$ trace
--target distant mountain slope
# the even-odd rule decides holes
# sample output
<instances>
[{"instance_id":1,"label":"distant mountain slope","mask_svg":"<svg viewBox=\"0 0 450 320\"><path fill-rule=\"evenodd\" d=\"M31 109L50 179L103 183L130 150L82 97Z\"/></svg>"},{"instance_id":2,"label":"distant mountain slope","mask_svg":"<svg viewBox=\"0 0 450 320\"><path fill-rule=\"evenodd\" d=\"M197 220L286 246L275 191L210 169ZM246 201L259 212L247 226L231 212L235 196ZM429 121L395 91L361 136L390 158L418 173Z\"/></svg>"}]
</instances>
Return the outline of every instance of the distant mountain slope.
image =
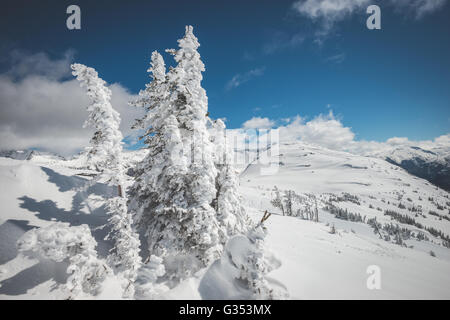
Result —
<instances>
[{"instance_id":1,"label":"distant mountain slope","mask_svg":"<svg viewBox=\"0 0 450 320\"><path fill-rule=\"evenodd\" d=\"M392 149L378 152L374 154L375 156L386 159L385 160L402 168L414 175L427 180L432 183L450 192L450 153L448 149L441 148L436 150L428 150L414 146L399 146Z\"/></svg>"},{"instance_id":2,"label":"distant mountain slope","mask_svg":"<svg viewBox=\"0 0 450 320\"><path fill-rule=\"evenodd\" d=\"M29 157L32 151L30 150L2 150L4 151L0 151L0 157L11 158L11 159L22 160L28 160Z\"/></svg>"},{"instance_id":3,"label":"distant mountain slope","mask_svg":"<svg viewBox=\"0 0 450 320\"><path fill-rule=\"evenodd\" d=\"M0 157L11 158L11 159L20 160L28 160L35 159L40 157L44 157L49 158L60 160L65 160L65 158L55 153L47 152L43 151L31 150L26 149L24 150L6 150L0 151Z\"/></svg>"},{"instance_id":4,"label":"distant mountain slope","mask_svg":"<svg viewBox=\"0 0 450 320\"><path fill-rule=\"evenodd\" d=\"M252 161L240 175L240 184L244 202L256 216L267 209L274 215L267 227L271 232L271 245L283 264L272 276L286 285L292 296L302 298L340 298L344 297L367 298L413 298L448 297L449 292L440 291L444 282L450 283L446 271L434 269L438 266L428 258L444 261L443 269L450 260L450 249L439 233L450 235L450 194L382 159L357 155L328 149L300 142L280 143L279 152L269 156L263 163L279 164L278 170L266 176L261 170L267 165ZM370 265L380 266L383 274L383 291L369 290L365 287L365 269ZM286 191L295 191L294 210L296 217L284 216L281 210L270 203L276 196L276 185L286 206ZM305 218L308 212L317 208L319 223L315 223ZM337 236L330 235L332 228L337 228ZM434 275L425 270L429 267L436 271Z\"/></svg>"},{"instance_id":5,"label":"distant mountain slope","mask_svg":"<svg viewBox=\"0 0 450 320\"><path fill-rule=\"evenodd\" d=\"M450 235L450 195L447 191L437 188L426 181L410 174L403 169L377 158L354 155L346 152L336 151L300 142L279 144L279 155L272 155L268 161L272 163L279 163L279 168L274 174L270 175L261 174L261 169L265 166L254 161L242 173L240 179L241 187L264 190L268 199L263 203L270 207L269 199L274 196L272 190L275 185L282 190L292 190L300 194L307 194L324 195L326 199L329 194L339 195L344 194L355 195L359 202L354 211L372 217L376 217L380 221L388 222L392 220L390 216L384 215L385 210L391 210L403 215L412 217L419 225L437 228ZM420 213L414 211L420 207ZM323 205L329 200L324 199Z\"/></svg>"}]
</instances>

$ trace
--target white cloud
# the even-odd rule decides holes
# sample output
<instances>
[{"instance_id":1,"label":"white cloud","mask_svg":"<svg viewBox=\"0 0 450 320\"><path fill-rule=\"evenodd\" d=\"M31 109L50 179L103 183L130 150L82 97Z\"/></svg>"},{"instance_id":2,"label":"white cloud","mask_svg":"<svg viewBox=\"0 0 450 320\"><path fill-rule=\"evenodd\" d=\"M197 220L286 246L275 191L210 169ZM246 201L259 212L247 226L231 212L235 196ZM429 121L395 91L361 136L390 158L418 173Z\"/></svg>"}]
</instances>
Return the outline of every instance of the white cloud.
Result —
<instances>
[{"instance_id":1,"label":"white cloud","mask_svg":"<svg viewBox=\"0 0 450 320\"><path fill-rule=\"evenodd\" d=\"M407 144L409 141L409 139L405 137L391 137L393 138L389 138L386 142L388 144L394 146Z\"/></svg>"},{"instance_id":2,"label":"white cloud","mask_svg":"<svg viewBox=\"0 0 450 320\"><path fill-rule=\"evenodd\" d=\"M332 149L342 149L347 145L352 142L355 136L351 129L352 128L344 127L342 123L334 117L333 113L331 112L327 115L320 115L309 121L305 121L305 119L298 116L292 119L292 121L284 126L280 126L280 139L285 141L300 140Z\"/></svg>"},{"instance_id":3,"label":"white cloud","mask_svg":"<svg viewBox=\"0 0 450 320\"><path fill-rule=\"evenodd\" d=\"M295 34L291 36L283 32L278 31L271 35L269 41L264 44L262 50L264 54L272 54L283 49L296 47L303 43L305 39L304 35L300 33Z\"/></svg>"},{"instance_id":4,"label":"white cloud","mask_svg":"<svg viewBox=\"0 0 450 320\"><path fill-rule=\"evenodd\" d=\"M350 127L345 127L331 112L326 115L320 115L308 121L298 115L292 118L284 118L280 120L283 124L278 127L280 135L280 140L284 142L299 140L333 149L341 150L353 142L355 136ZM276 126L277 121L268 118L254 117L243 123L242 130L255 129L268 129Z\"/></svg>"},{"instance_id":5,"label":"white cloud","mask_svg":"<svg viewBox=\"0 0 450 320\"><path fill-rule=\"evenodd\" d=\"M405 137L395 137L387 139L385 142L367 141L363 140L359 141L354 141L348 145L349 146L342 150L357 154L367 156L385 156L394 152L394 155L396 149L400 147L418 147L424 150L433 152L445 156L450 156L450 134L446 134L433 139L434 140L423 140L419 141L411 140Z\"/></svg>"},{"instance_id":6,"label":"white cloud","mask_svg":"<svg viewBox=\"0 0 450 320\"><path fill-rule=\"evenodd\" d=\"M266 117L264 118L258 117L254 117L249 120L243 123L242 127L244 130L251 129L267 129L273 127L275 124L275 122Z\"/></svg>"},{"instance_id":7,"label":"white cloud","mask_svg":"<svg viewBox=\"0 0 450 320\"><path fill-rule=\"evenodd\" d=\"M16 54L12 62L11 70L0 76L0 149L16 149L35 148L55 152L64 155L72 154L87 146L92 132L81 127L87 115L85 108L89 102L84 89L80 88L78 81L71 78L69 66L72 61L72 54L68 53L60 60L52 60L44 52L31 55ZM139 112L126 104L133 97L121 84L112 84L110 87L112 91L112 104L120 113L122 118L121 129L124 135L136 134L130 130L131 123Z\"/></svg>"},{"instance_id":8,"label":"white cloud","mask_svg":"<svg viewBox=\"0 0 450 320\"><path fill-rule=\"evenodd\" d=\"M225 89L230 90L239 86L249 81L255 77L261 76L264 74L265 68L266 67L261 67L249 71L245 73L241 74L237 74L227 83Z\"/></svg>"},{"instance_id":9,"label":"white cloud","mask_svg":"<svg viewBox=\"0 0 450 320\"><path fill-rule=\"evenodd\" d=\"M359 11L363 12L371 0L300 0L293 3L292 8L301 15L320 23L321 27L317 32L317 36L325 36L330 32L335 23L340 21L350 16L355 12Z\"/></svg>"},{"instance_id":10,"label":"white cloud","mask_svg":"<svg viewBox=\"0 0 450 320\"><path fill-rule=\"evenodd\" d=\"M394 7L398 8L400 12L406 11L411 12L415 15L415 17L419 19L428 14L432 13L441 8L446 4L447 0L390 0L390 2Z\"/></svg>"},{"instance_id":11,"label":"white cloud","mask_svg":"<svg viewBox=\"0 0 450 320\"><path fill-rule=\"evenodd\" d=\"M340 53L329 57L325 59L325 62L328 62L338 64L342 63L345 59L346 58L346 54L344 53Z\"/></svg>"},{"instance_id":12,"label":"white cloud","mask_svg":"<svg viewBox=\"0 0 450 320\"><path fill-rule=\"evenodd\" d=\"M367 0L297 0L292 4L292 9L300 15L318 23L319 27L315 34L317 42L321 43L326 36L331 32L336 23L348 18L357 13L365 14L367 7L372 4L383 4L383 10L385 4L396 9L398 14L412 13L415 17L419 19L428 14L430 14L441 8L446 4L447 0L387 0L383 2Z\"/></svg>"},{"instance_id":13,"label":"white cloud","mask_svg":"<svg viewBox=\"0 0 450 320\"><path fill-rule=\"evenodd\" d=\"M383 142L359 140L355 140L355 134L350 127L345 127L342 122L333 115L332 110L326 115L321 114L308 121L298 115L292 118L281 119L281 125L278 127L279 131L280 142L290 142L298 140L330 149L349 152L362 155L373 155L387 150L391 150L398 146L413 146L432 151L440 149L447 153L450 151L450 133L436 138L432 140L414 141L404 137L393 137ZM247 121L242 125L242 129L263 129L274 128L277 122L268 118L261 118L257 117Z\"/></svg>"},{"instance_id":14,"label":"white cloud","mask_svg":"<svg viewBox=\"0 0 450 320\"><path fill-rule=\"evenodd\" d=\"M450 145L450 134L446 134L448 135L443 135L434 139L434 142L439 146L445 146Z\"/></svg>"},{"instance_id":15,"label":"white cloud","mask_svg":"<svg viewBox=\"0 0 450 320\"><path fill-rule=\"evenodd\" d=\"M293 3L293 8L303 15L313 19L324 19L336 21L340 20L351 14L355 11L365 6L369 3L369 0L300 0Z\"/></svg>"}]
</instances>

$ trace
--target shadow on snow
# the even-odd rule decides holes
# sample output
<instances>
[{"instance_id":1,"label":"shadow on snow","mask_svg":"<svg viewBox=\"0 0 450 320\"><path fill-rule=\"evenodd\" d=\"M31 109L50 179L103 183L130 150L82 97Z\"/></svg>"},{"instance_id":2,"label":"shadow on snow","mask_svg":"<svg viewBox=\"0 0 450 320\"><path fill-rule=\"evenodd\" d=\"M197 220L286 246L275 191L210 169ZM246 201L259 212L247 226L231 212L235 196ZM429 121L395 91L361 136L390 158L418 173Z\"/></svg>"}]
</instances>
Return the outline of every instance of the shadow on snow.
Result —
<instances>
[{"instance_id":1,"label":"shadow on snow","mask_svg":"<svg viewBox=\"0 0 450 320\"><path fill-rule=\"evenodd\" d=\"M72 201L71 210L66 210L58 207L56 202L50 199L39 201L25 195L19 198L21 207L35 214L37 218L47 221L67 223L71 226L88 225L94 238L97 242L97 250L99 257L106 257L112 246L110 242L104 239L110 229L105 225L108 218L104 205L93 209L86 200L91 194L104 197L112 194L113 189L104 184L98 183L91 186L84 191L80 190L89 180L80 177L63 175L48 168L40 167L48 176L48 181L56 185L60 192L75 191ZM0 294L15 295L24 294L30 289L53 278L56 283L65 283L68 276L65 271L68 267L66 262L58 263L40 258L38 263L22 271L11 277L0 282ZM17 240L26 232L36 226L30 226L28 221L9 219L0 226L0 266L15 258L18 253L16 245ZM84 208L88 213L83 212Z\"/></svg>"}]
</instances>

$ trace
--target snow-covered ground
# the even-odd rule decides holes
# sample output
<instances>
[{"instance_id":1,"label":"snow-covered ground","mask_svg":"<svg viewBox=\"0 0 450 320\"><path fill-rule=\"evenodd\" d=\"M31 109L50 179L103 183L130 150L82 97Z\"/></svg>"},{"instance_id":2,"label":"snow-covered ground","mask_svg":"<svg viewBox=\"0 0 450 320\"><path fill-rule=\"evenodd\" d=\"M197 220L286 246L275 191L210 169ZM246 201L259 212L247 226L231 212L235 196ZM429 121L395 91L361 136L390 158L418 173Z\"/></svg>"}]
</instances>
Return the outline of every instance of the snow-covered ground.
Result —
<instances>
[{"instance_id":1,"label":"snow-covered ground","mask_svg":"<svg viewBox=\"0 0 450 320\"><path fill-rule=\"evenodd\" d=\"M355 298L372 299L450 299L450 249L443 246L443 240L429 232L429 227L450 236L449 193L381 159L353 155L296 142L279 146L280 157L271 159L281 164L274 175L260 175L260 164L252 163L244 169L240 177L240 187L246 209L252 219L258 222L266 209L272 214L265 224L269 233L266 239L266 245L280 265L268 275L271 283L287 290L291 299L351 299ZM47 155L39 155L28 160L0 159L0 299L67 299L61 286L67 278L65 263L58 263L22 255L16 250L16 241L30 228L47 226L55 221L66 222L73 226L87 224L98 244L97 249L100 258L106 257L111 244L103 239L109 230L101 228L107 219L101 195L110 192L104 185L98 184L85 191L78 190L89 178L80 158L66 160ZM161 299L225 299L245 296L236 284L228 282L226 273L221 281L217 273L226 268L219 261L164 294ZM305 199L304 205L318 206L319 223L295 217L283 216L280 210L272 206L271 201L274 197L274 185L281 191L292 190ZM405 240L403 246L382 239L366 221L375 217L381 225L392 223L408 230L416 235L422 233L428 240L418 240L415 236ZM353 222L337 218L325 208L331 205L365 217L364 222ZM379 266L381 289L368 290L367 284L369 266ZM401 223L384 214L386 209L414 219L414 224ZM117 284L108 282L100 298L121 298L116 294ZM127 153L126 160L130 164L143 156L142 151ZM337 233L329 233L334 224Z\"/></svg>"}]
</instances>

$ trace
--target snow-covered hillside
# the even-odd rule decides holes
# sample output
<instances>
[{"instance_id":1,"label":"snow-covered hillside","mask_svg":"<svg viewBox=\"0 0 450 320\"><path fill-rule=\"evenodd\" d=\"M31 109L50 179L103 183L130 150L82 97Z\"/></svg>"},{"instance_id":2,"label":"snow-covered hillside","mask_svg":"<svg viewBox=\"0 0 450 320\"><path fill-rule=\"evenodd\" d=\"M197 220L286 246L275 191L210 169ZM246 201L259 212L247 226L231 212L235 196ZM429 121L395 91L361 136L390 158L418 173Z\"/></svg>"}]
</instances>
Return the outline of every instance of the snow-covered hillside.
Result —
<instances>
[{"instance_id":1,"label":"snow-covered hillside","mask_svg":"<svg viewBox=\"0 0 450 320\"><path fill-rule=\"evenodd\" d=\"M279 154L273 155L271 162L280 164L276 175L260 175L260 164L251 164L241 175L241 189L249 206L260 212L271 207L270 200L275 197L274 187L283 190L292 190L305 200L297 206L301 210L317 203L320 224L298 218L276 215L269 225L271 242L283 263L282 267L274 272L278 279L287 285L292 296L302 298L442 298L449 297L449 276L450 249L444 246L441 237L432 235L437 229L448 236L450 232L449 193L409 174L404 170L381 159L353 155L349 153L334 151L298 142L279 145ZM367 290L364 283L366 269L370 264L379 266L383 275L382 290ZM402 230L402 245L397 244L391 223ZM379 234L368 222L374 217L379 225ZM329 234L330 229L333 225L338 229L337 234ZM365 221L352 222L358 215ZM272 207L271 211L281 214L280 210ZM428 239L423 241L419 234ZM432 258L430 252L437 256Z\"/></svg>"},{"instance_id":2,"label":"snow-covered hillside","mask_svg":"<svg viewBox=\"0 0 450 320\"><path fill-rule=\"evenodd\" d=\"M384 159L391 163L401 167L409 172L409 173L427 180L436 185L448 191L450 190L450 148L447 143L443 145L438 145L433 148L426 149L418 146L408 145L402 145L385 148L369 153L369 155Z\"/></svg>"},{"instance_id":3,"label":"snow-covered hillside","mask_svg":"<svg viewBox=\"0 0 450 320\"><path fill-rule=\"evenodd\" d=\"M292 299L317 298L367 298L371 299L388 298L450 298L450 251L445 240L450 234L449 193L381 159L353 155L296 142L279 146L279 157L271 159L281 164L274 175L260 175L261 164L252 163L241 173L240 186L244 204L251 218L258 222L265 210L273 213L266 223L269 233L265 244L274 254L273 261L278 267L268 275L272 285L286 289ZM97 250L100 258L105 258L112 244L103 239L109 231L102 227L107 219L102 196L112 191L100 183L85 191L79 190L89 179L89 171L84 168L82 156L66 160L43 155L26 161L0 157L0 199L2 206L0 217L0 299L30 298L35 299L66 299L65 293L60 288L67 278L66 264L23 255L16 250L16 241L31 228L47 226L55 221L67 222L72 226L88 225L98 245ZM208 268L200 271L159 298L188 299L222 299L247 297L239 285L228 280L226 261L217 261ZM275 196L275 185L282 195L288 190L294 191L298 200L294 205L296 216L283 216L271 203ZM381 274L381 290L369 290L366 283L369 276L367 270L369 266L379 266ZM107 282L105 290L98 298L121 298L115 294L116 283ZM125 159L129 166L143 157L145 151L126 152ZM317 206L319 222L302 219L300 215Z\"/></svg>"}]
</instances>

